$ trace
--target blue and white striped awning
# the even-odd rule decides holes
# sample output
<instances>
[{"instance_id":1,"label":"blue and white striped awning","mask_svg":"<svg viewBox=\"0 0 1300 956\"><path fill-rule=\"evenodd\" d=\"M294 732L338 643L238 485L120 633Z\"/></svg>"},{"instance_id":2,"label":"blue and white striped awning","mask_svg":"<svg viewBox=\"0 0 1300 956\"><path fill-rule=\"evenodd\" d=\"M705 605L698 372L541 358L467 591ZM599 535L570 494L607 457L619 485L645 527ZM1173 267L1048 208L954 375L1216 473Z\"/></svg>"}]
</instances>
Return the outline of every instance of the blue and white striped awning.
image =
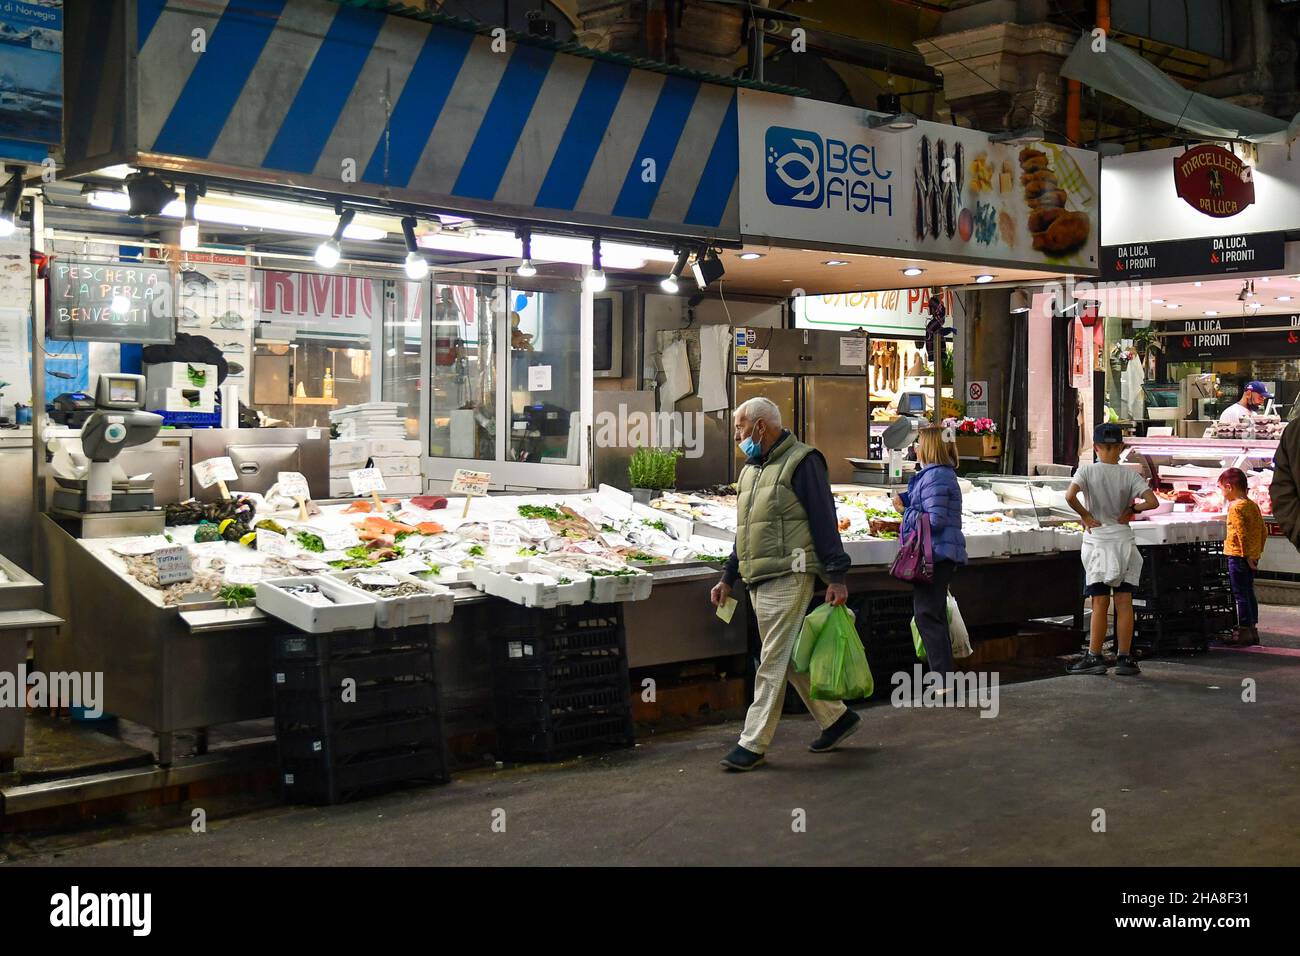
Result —
<instances>
[{"instance_id":1,"label":"blue and white striped awning","mask_svg":"<svg viewBox=\"0 0 1300 956\"><path fill-rule=\"evenodd\" d=\"M316 188L471 211L495 211L557 221L603 224L682 235L730 237L739 236L736 88L508 41L498 53L490 35L320 0L136 0L134 23L137 110L134 129L125 132L141 160ZM204 30L205 51L193 52L195 30Z\"/></svg>"}]
</instances>

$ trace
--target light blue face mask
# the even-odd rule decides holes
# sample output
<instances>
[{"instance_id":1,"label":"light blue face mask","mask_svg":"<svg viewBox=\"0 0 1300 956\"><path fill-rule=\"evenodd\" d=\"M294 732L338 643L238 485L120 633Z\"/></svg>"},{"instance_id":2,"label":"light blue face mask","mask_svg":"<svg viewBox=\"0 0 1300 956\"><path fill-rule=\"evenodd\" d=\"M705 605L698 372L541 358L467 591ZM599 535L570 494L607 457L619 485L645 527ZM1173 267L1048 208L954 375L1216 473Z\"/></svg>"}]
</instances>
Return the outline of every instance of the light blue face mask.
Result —
<instances>
[{"instance_id":1,"label":"light blue face mask","mask_svg":"<svg viewBox=\"0 0 1300 956\"><path fill-rule=\"evenodd\" d=\"M750 459L758 459L761 455L762 449L760 443L751 435L740 442L740 450Z\"/></svg>"}]
</instances>

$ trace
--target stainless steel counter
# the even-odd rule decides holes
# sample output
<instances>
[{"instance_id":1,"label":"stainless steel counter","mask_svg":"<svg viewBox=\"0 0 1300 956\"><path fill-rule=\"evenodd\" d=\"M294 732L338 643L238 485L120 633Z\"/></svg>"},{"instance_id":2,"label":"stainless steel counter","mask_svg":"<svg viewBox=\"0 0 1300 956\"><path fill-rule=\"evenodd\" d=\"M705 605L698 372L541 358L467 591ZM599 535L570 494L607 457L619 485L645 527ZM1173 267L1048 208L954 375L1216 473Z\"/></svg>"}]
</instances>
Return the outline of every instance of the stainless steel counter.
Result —
<instances>
[{"instance_id":1,"label":"stainless steel counter","mask_svg":"<svg viewBox=\"0 0 1300 956\"><path fill-rule=\"evenodd\" d=\"M63 624L60 619L42 610L43 588L40 581L18 567L15 563L0 555L0 673L16 676L27 659L28 643L34 632ZM14 706L0 706L0 771L8 770L14 759L24 753L26 702L21 698Z\"/></svg>"}]
</instances>

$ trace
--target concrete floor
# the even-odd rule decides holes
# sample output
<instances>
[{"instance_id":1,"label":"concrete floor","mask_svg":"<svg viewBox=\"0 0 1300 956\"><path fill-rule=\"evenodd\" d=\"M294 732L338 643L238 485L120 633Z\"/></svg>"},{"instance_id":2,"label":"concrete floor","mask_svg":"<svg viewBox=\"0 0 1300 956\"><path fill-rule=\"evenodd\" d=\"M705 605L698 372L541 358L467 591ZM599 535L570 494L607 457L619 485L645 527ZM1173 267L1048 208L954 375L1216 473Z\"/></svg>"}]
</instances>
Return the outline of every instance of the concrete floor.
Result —
<instances>
[{"instance_id":1,"label":"concrete floor","mask_svg":"<svg viewBox=\"0 0 1300 956\"><path fill-rule=\"evenodd\" d=\"M277 808L222 820L210 819L207 833L195 834L187 827L106 836L103 832L0 844L0 859L15 866L558 864L562 865L791 864L1300 865L1300 608L1264 608L1265 650L1213 650L1209 655L1146 663L1141 678L1061 677L1002 687L998 718L980 718L974 710L914 710L877 706L862 711L866 725L842 751L818 756L805 751L815 729L807 716L784 719L765 767L749 774L724 774L716 763L739 733L735 723L647 740L637 748L558 766L536 766L459 775L451 785L409 790L332 808ZM1257 702L1242 702L1242 681L1255 681ZM1106 833L1091 830L1097 808L1106 812ZM492 832L494 813L505 812L506 833ZM792 832L796 810L804 811L807 832Z\"/></svg>"}]
</instances>

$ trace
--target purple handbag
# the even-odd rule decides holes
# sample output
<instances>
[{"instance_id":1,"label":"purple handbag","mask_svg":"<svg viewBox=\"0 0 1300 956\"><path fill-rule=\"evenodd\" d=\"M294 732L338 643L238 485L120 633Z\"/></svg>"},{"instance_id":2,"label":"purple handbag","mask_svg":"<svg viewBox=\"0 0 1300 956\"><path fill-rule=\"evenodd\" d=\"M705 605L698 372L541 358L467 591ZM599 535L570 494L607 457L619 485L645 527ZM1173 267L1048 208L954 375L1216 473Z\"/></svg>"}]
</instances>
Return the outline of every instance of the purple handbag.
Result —
<instances>
[{"instance_id":1,"label":"purple handbag","mask_svg":"<svg viewBox=\"0 0 1300 956\"><path fill-rule=\"evenodd\" d=\"M912 583L930 583L934 578L934 561L929 516L924 512L920 512L916 529L902 541L899 552L890 569L891 575L900 580Z\"/></svg>"}]
</instances>

